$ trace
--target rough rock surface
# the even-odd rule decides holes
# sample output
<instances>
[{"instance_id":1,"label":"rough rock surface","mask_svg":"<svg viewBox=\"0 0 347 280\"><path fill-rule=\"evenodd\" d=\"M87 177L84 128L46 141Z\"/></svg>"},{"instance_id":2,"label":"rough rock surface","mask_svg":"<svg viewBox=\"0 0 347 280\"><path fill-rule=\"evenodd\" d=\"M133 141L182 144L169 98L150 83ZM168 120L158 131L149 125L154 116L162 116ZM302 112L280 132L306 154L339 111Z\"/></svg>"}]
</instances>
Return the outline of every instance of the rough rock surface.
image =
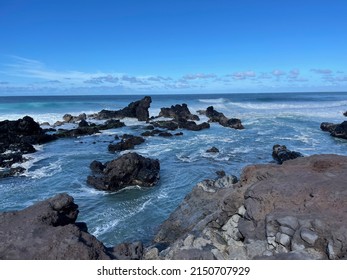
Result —
<instances>
[{"instance_id":1,"label":"rough rock surface","mask_svg":"<svg viewBox=\"0 0 347 280\"><path fill-rule=\"evenodd\" d=\"M29 145L42 144L51 141L55 139L53 136L45 134L42 128L29 116L26 116L21 119L14 121L5 120L0 122L0 152L2 153L9 149L13 148L21 150L24 146L24 150L28 149Z\"/></svg>"},{"instance_id":2,"label":"rough rock surface","mask_svg":"<svg viewBox=\"0 0 347 280\"><path fill-rule=\"evenodd\" d=\"M211 149L206 150L207 153L219 153L219 149L213 146L214 147L209 148Z\"/></svg>"},{"instance_id":3,"label":"rough rock surface","mask_svg":"<svg viewBox=\"0 0 347 280\"><path fill-rule=\"evenodd\" d=\"M43 144L56 139L56 137L51 135L46 134L44 130L29 116L26 116L21 119L14 121L5 120L0 122L0 167L5 168L6 169L0 172L0 178L11 176L22 173L26 169L22 168L12 168L12 165L16 163L21 163L25 161L23 157L24 154L34 153L36 150L33 145L38 144Z\"/></svg>"},{"instance_id":4,"label":"rough rock surface","mask_svg":"<svg viewBox=\"0 0 347 280\"><path fill-rule=\"evenodd\" d=\"M205 122L198 124L196 122L181 118L180 119L168 121L155 121L150 123L155 127L161 128L169 130L175 130L179 128L181 128L194 131L201 131L199 130L210 128L210 125L206 122Z\"/></svg>"},{"instance_id":5,"label":"rough rock surface","mask_svg":"<svg viewBox=\"0 0 347 280\"><path fill-rule=\"evenodd\" d=\"M85 223L75 223L78 213L78 207L74 202L72 197L66 194L60 194L54 197L36 204L21 211L17 211L0 213L0 259L22 259L26 260L33 259L102 259L110 259L107 249L101 242L87 232Z\"/></svg>"},{"instance_id":6,"label":"rough rock surface","mask_svg":"<svg viewBox=\"0 0 347 280\"><path fill-rule=\"evenodd\" d=\"M56 132L56 136L60 138L69 137L78 137L88 135L92 135L98 133L100 133L100 129L101 130L113 129L123 127L126 125L124 123L118 120L111 119L109 120L108 120L103 124L98 125L94 124L90 124L85 120L81 120L77 128L69 130L63 129L59 129L57 133Z\"/></svg>"},{"instance_id":7,"label":"rough rock surface","mask_svg":"<svg viewBox=\"0 0 347 280\"><path fill-rule=\"evenodd\" d=\"M326 122L322 122L320 126L321 130L331 132L336 128L337 124Z\"/></svg>"},{"instance_id":8,"label":"rough rock surface","mask_svg":"<svg viewBox=\"0 0 347 280\"><path fill-rule=\"evenodd\" d=\"M345 139L347 139L347 121L345 121L340 124L327 123L325 122L321 123L320 127L323 131L327 131L331 133L329 134L334 137Z\"/></svg>"},{"instance_id":9,"label":"rough rock surface","mask_svg":"<svg viewBox=\"0 0 347 280\"><path fill-rule=\"evenodd\" d=\"M144 138L137 136L130 135L132 136L130 137L126 137L126 139L123 139L119 142L115 144L109 144L108 149L111 152L122 151L132 149L137 145L139 145L145 142Z\"/></svg>"},{"instance_id":10,"label":"rough rock surface","mask_svg":"<svg viewBox=\"0 0 347 280\"><path fill-rule=\"evenodd\" d=\"M110 191L116 191L129 186L138 185L144 187L149 187L153 186L158 182L159 178L160 165L158 160L146 158L136 153L129 153L124 155L123 155L116 159L106 163L105 165L96 161L92 163L91 167L95 174L91 176L88 176L87 182L91 185L98 189Z\"/></svg>"},{"instance_id":11,"label":"rough rock surface","mask_svg":"<svg viewBox=\"0 0 347 280\"><path fill-rule=\"evenodd\" d=\"M191 114L190 110L188 108L187 104L182 103L184 104L180 105L178 104L174 106L173 105L169 108L161 108L161 110L158 117L160 117L173 118L177 120L179 119L183 119L197 121L199 120L199 117L197 115Z\"/></svg>"},{"instance_id":12,"label":"rough rock surface","mask_svg":"<svg viewBox=\"0 0 347 280\"><path fill-rule=\"evenodd\" d=\"M163 224L155 238L156 245L145 249L144 259L347 259L347 187L345 179L347 174L347 157L335 155L315 155L307 157L301 157L285 162L281 165L269 164L248 166L243 170L240 181L236 183L233 179L226 177L213 181L209 180L198 184ZM167 248L161 251L157 249L160 243L166 244Z\"/></svg>"},{"instance_id":13,"label":"rough rock surface","mask_svg":"<svg viewBox=\"0 0 347 280\"><path fill-rule=\"evenodd\" d=\"M215 110L213 106L211 106L207 108L206 111L201 111L199 112L204 112L211 122L217 122L221 125L225 127L228 127L236 129L244 129L244 127L242 124L240 119L234 118L227 118L224 114L219 112Z\"/></svg>"},{"instance_id":14,"label":"rough rock surface","mask_svg":"<svg viewBox=\"0 0 347 280\"><path fill-rule=\"evenodd\" d=\"M298 157L302 157L304 156L300 153L295 151L289 151L285 145L279 145L277 144L273 146L273 150L272 155L273 159L277 161L277 163L281 164L285 161L294 159Z\"/></svg>"},{"instance_id":15,"label":"rough rock surface","mask_svg":"<svg viewBox=\"0 0 347 280\"><path fill-rule=\"evenodd\" d=\"M119 118L117 119L126 118L136 118L140 121L147 121L149 118L149 112L148 110L152 101L151 96L147 96L142 99L131 103L126 107L120 110L115 111L105 110L100 111L95 117L98 119L104 119Z\"/></svg>"}]
</instances>

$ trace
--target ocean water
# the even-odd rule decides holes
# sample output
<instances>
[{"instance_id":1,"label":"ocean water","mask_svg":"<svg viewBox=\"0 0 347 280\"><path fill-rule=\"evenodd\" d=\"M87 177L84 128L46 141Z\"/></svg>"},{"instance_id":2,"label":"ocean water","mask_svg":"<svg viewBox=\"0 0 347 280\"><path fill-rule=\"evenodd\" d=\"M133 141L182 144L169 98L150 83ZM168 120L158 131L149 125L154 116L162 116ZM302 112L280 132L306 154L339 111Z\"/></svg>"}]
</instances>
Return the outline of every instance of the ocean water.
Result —
<instances>
[{"instance_id":1,"label":"ocean water","mask_svg":"<svg viewBox=\"0 0 347 280\"><path fill-rule=\"evenodd\" d=\"M151 241L159 226L179 204L185 196L200 180L217 177L215 172L221 170L239 177L241 171L246 165L271 162L272 145L277 144L286 145L290 150L294 150L306 155L331 153L347 155L347 140L333 138L327 133L320 130L320 123L325 121L339 123L347 119L342 115L347 109L347 93L272 93L266 94L156 95L152 95L151 116L157 116L161 107L168 107L172 105L186 103L192 112L212 106L229 117L241 118L245 130L235 130L212 123L210 129L197 132L181 130L185 135L171 138L147 137L145 143L135 147L134 151L144 156L159 159L161 167L159 184L152 188L141 188L133 186L119 192L111 193L97 190L87 185L86 180L90 172L89 165L93 160L106 161L116 158L127 151L114 154L108 152L107 145L114 140L114 136L126 133L138 135L145 131L143 127L146 123L131 119L125 119L126 127L104 131L101 134L68 139L62 139L36 147L38 152L27 155L28 161L22 165L27 169L23 176L0 179L0 211L6 211L22 209L36 202L65 191L73 196L80 209L79 220L87 223L89 231L108 246L127 241L143 240L146 244ZM10 119L15 120L26 115L32 116L36 121L53 123L61 119L64 114L94 113L104 109L117 110L144 96L59 96L25 97L0 97L0 120ZM205 151L214 145L221 151L217 154L210 154ZM201 121L206 121L207 117L201 117Z\"/></svg>"}]
</instances>

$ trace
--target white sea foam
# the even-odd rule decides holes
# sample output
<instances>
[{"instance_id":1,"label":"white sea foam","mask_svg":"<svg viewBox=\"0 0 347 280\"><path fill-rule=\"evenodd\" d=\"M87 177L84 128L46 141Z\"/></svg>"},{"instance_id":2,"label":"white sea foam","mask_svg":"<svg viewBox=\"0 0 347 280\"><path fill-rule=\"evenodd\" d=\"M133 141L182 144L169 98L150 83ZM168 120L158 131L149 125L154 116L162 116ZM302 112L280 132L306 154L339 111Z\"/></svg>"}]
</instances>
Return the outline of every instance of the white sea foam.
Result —
<instances>
[{"instance_id":1,"label":"white sea foam","mask_svg":"<svg viewBox=\"0 0 347 280\"><path fill-rule=\"evenodd\" d=\"M110 211L106 212L104 212L104 217L102 217L102 221L99 221L97 226L93 232L92 230L92 234L98 237L98 236L106 233L111 231L120 223L126 221L130 218L144 211L146 207L147 207L152 204L152 199L149 199L142 203L139 201L137 206L132 208L131 211L124 212L121 216L119 215L119 213L114 213L114 209L110 209ZM119 216L121 217L118 218L114 218L118 216Z\"/></svg>"},{"instance_id":2,"label":"white sea foam","mask_svg":"<svg viewBox=\"0 0 347 280\"><path fill-rule=\"evenodd\" d=\"M107 233L109 230L114 228L122 221L119 219L112 219L112 220L105 222L106 221L99 222L97 227L92 232L93 235L97 237L100 235Z\"/></svg>"},{"instance_id":3,"label":"white sea foam","mask_svg":"<svg viewBox=\"0 0 347 280\"><path fill-rule=\"evenodd\" d=\"M49 163L49 164L43 167L36 169L33 171L28 170L22 175L29 177L30 177L33 179L39 179L45 177L50 177L56 174L57 173L61 172L62 168L62 162L61 160L57 160L59 161Z\"/></svg>"},{"instance_id":4,"label":"white sea foam","mask_svg":"<svg viewBox=\"0 0 347 280\"><path fill-rule=\"evenodd\" d=\"M255 103L247 102L228 102L228 106L229 105L246 109L267 110L293 109L307 109L330 108L343 106L347 106L347 100L342 100L344 101L331 101L311 102L303 103L303 102L295 104L296 103L267 103L253 102Z\"/></svg>"},{"instance_id":5,"label":"white sea foam","mask_svg":"<svg viewBox=\"0 0 347 280\"><path fill-rule=\"evenodd\" d=\"M227 102L228 101L224 98L216 98L214 99L199 99L199 102L204 103L213 104L211 105L216 104L222 104Z\"/></svg>"},{"instance_id":6,"label":"white sea foam","mask_svg":"<svg viewBox=\"0 0 347 280\"><path fill-rule=\"evenodd\" d=\"M124 122L126 126L137 126L146 124L146 122L144 121L138 121L137 119L133 118L125 118L120 121Z\"/></svg>"}]
</instances>

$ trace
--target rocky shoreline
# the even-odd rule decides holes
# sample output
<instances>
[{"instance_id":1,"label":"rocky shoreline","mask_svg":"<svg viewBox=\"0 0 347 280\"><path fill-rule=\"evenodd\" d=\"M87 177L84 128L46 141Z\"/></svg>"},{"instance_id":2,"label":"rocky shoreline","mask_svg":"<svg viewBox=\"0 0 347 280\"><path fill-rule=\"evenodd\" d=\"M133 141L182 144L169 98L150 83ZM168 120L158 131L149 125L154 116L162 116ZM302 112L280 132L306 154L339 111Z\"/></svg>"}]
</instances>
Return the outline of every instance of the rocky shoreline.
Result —
<instances>
[{"instance_id":1,"label":"rocky shoreline","mask_svg":"<svg viewBox=\"0 0 347 280\"><path fill-rule=\"evenodd\" d=\"M334 155L315 155L308 157L301 157L285 162L281 165L268 164L248 166L244 169L238 182L232 177L228 176L215 180L209 180L200 182L163 224L155 238L155 242L166 244L167 249L160 251L155 247L146 249L144 259L331 259L347 259L347 227L345 223L347 216L347 190L344 180L347 170L347 157Z\"/></svg>"},{"instance_id":2,"label":"rocky shoreline","mask_svg":"<svg viewBox=\"0 0 347 280\"><path fill-rule=\"evenodd\" d=\"M160 227L151 245L144 246L141 242L119 244L111 248L107 247L89 233L86 223L76 222L79 210L73 198L67 194L60 194L20 211L0 213L0 259L208 259L347 259L347 238L345 221L347 220L347 190L344 179L347 173L347 157L335 155L317 155L306 157L281 145L275 144L272 151L273 163L248 166L244 168L239 180L234 175L226 175L224 171L218 171L218 179L202 181L195 186L178 207ZM171 133L178 129L197 131L210 128L210 123L215 122L226 128L245 129L239 119L226 117L211 106L198 113L207 117L209 122L201 122L199 116L191 113L187 104L177 104L168 108L162 108L158 116L150 118L148 110L152 100L147 96L118 111L101 110L98 114L73 116L66 113L61 122L44 131L29 115L16 121L0 121L0 177L18 176L26 170L19 165L26 160L25 154L36 152L35 146L62 138L96 134L103 130L120 128L126 125L121 120L125 118L135 118L143 123L141 136L125 134L116 138L108 146L108 152L117 154L116 159L106 162L94 161L90 163L91 174L85 178L91 187L106 191L117 191L128 186L153 187L160 179L160 164L157 159L147 158L130 151L146 141L144 137L164 137L181 136L183 132ZM341 125L322 123L321 129L328 131L335 137L345 138L345 121ZM55 129L64 124L75 124L74 129ZM213 146L206 153L219 153L218 148ZM120 156L120 151L129 151Z\"/></svg>"},{"instance_id":3,"label":"rocky shoreline","mask_svg":"<svg viewBox=\"0 0 347 280\"><path fill-rule=\"evenodd\" d=\"M226 175L215 180L206 180L197 184L179 206L161 226L151 246L145 247L139 242L119 244L111 248L105 246L88 232L86 223L76 223L79 208L68 194L61 194L20 211L0 213L0 259L144 259L148 260L159 259L289 259L347 259L347 190L345 182L347 171L347 157L335 155L314 155L286 161L282 164L264 164L247 166L243 171L239 180L234 176Z\"/></svg>"}]
</instances>

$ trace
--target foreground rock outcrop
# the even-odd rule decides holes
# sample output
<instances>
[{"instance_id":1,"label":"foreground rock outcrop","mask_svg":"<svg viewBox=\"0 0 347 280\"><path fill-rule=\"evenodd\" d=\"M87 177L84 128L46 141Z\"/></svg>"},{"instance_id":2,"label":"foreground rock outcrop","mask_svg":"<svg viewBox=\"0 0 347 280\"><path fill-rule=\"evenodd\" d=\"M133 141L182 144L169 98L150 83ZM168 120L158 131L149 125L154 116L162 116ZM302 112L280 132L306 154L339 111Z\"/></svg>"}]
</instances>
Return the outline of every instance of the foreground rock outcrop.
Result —
<instances>
[{"instance_id":1,"label":"foreground rock outcrop","mask_svg":"<svg viewBox=\"0 0 347 280\"><path fill-rule=\"evenodd\" d=\"M315 155L307 157L301 157L284 162L280 165L269 164L248 166L244 169L239 182L228 176L212 181L208 180L198 184L163 224L155 238L156 245L145 249L144 259L347 259L347 187L345 180L347 173L347 157L335 155ZM166 245L166 249L160 251L156 249Z\"/></svg>"},{"instance_id":2,"label":"foreground rock outcrop","mask_svg":"<svg viewBox=\"0 0 347 280\"><path fill-rule=\"evenodd\" d=\"M141 242L127 243L119 244L113 247L107 247L92 235L88 233L87 225L82 222L76 222L79 210L72 197L67 194L63 193L35 204L21 211L16 211L0 213L0 259L29 260L103 260L118 259L122 260L141 259L143 252L143 246Z\"/></svg>"},{"instance_id":3,"label":"foreground rock outcrop","mask_svg":"<svg viewBox=\"0 0 347 280\"><path fill-rule=\"evenodd\" d=\"M93 161L90 166L94 174L95 175L88 176L87 183L100 190L117 191L128 186L138 185L144 187L150 187L155 185L159 180L160 165L159 160L146 158L136 153L128 153L120 157L105 164L97 161Z\"/></svg>"},{"instance_id":4,"label":"foreground rock outcrop","mask_svg":"<svg viewBox=\"0 0 347 280\"><path fill-rule=\"evenodd\" d=\"M38 203L21 211L0 213L0 259L86 259L111 259L106 247L93 236L88 233L85 223L76 223L78 212L78 207L74 202L72 197L66 194L60 194L52 198Z\"/></svg>"}]
</instances>

